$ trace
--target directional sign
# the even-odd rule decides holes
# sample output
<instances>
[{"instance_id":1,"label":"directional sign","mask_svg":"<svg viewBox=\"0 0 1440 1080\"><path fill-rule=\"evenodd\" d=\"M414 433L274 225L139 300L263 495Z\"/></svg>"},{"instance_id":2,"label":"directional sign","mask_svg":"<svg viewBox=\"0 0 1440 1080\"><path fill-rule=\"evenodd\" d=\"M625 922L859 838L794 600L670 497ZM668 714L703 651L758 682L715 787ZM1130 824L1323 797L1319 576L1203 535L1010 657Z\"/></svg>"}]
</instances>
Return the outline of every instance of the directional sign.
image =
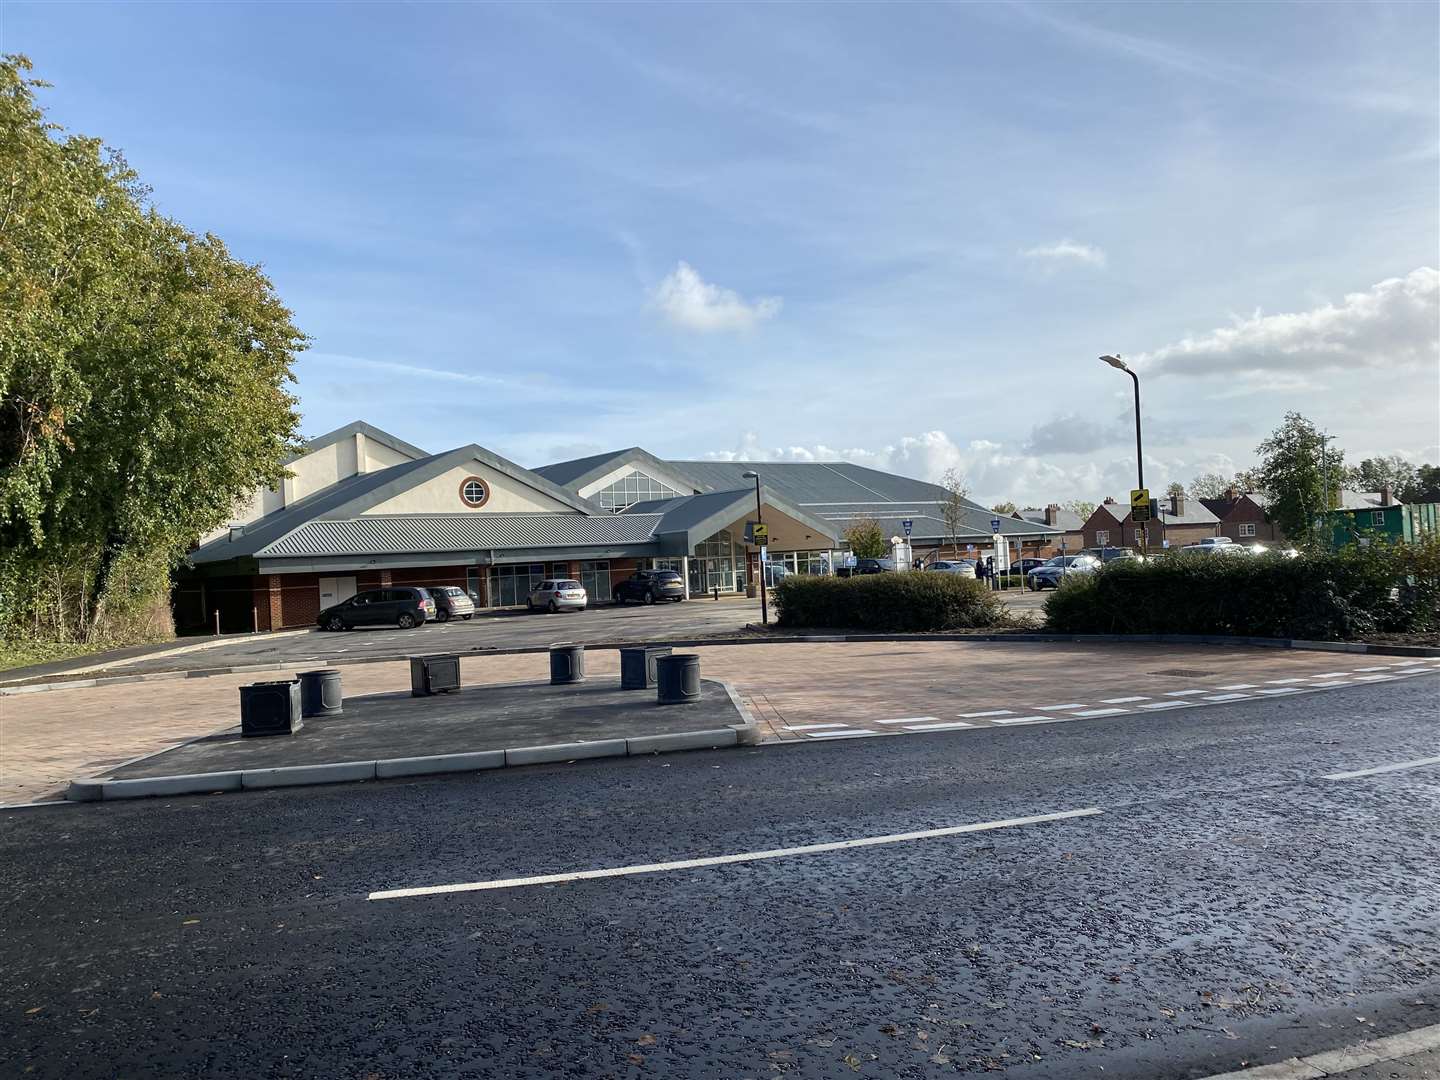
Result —
<instances>
[{"instance_id":1,"label":"directional sign","mask_svg":"<svg viewBox=\"0 0 1440 1080\"><path fill-rule=\"evenodd\" d=\"M747 541L753 544L764 546L768 543L768 526L760 522L747 523Z\"/></svg>"},{"instance_id":2,"label":"directional sign","mask_svg":"<svg viewBox=\"0 0 1440 1080\"><path fill-rule=\"evenodd\" d=\"M901 523L904 534L907 538L911 535L913 527L913 519L902 519Z\"/></svg>"},{"instance_id":3,"label":"directional sign","mask_svg":"<svg viewBox=\"0 0 1440 1080\"><path fill-rule=\"evenodd\" d=\"M1151 501L1148 489L1131 489L1131 508L1132 520L1137 524L1148 522L1151 518Z\"/></svg>"},{"instance_id":4,"label":"directional sign","mask_svg":"<svg viewBox=\"0 0 1440 1080\"><path fill-rule=\"evenodd\" d=\"M998 516L991 519L991 529L992 535L999 535L1001 528L1001 520Z\"/></svg>"}]
</instances>

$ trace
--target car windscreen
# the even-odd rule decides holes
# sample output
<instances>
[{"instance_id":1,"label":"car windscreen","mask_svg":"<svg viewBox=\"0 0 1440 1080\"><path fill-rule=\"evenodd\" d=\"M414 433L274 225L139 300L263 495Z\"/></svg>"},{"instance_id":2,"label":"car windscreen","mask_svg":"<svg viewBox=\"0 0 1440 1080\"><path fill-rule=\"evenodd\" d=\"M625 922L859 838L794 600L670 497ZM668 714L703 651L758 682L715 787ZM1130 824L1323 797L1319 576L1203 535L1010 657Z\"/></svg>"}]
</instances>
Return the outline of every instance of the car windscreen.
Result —
<instances>
[{"instance_id":1,"label":"car windscreen","mask_svg":"<svg viewBox=\"0 0 1440 1080\"><path fill-rule=\"evenodd\" d=\"M655 574L655 578L658 580L679 580L680 576L678 572L672 571L660 571Z\"/></svg>"}]
</instances>

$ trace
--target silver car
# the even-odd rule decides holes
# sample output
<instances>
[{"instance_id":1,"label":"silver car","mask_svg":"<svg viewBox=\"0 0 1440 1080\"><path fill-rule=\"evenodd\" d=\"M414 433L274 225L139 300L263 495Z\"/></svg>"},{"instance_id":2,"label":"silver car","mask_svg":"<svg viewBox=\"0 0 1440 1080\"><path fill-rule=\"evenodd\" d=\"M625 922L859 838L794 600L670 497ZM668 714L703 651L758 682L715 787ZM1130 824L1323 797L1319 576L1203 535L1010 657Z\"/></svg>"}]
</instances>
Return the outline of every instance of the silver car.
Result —
<instances>
[{"instance_id":1,"label":"silver car","mask_svg":"<svg viewBox=\"0 0 1440 1080\"><path fill-rule=\"evenodd\" d=\"M925 568L930 571L956 574L960 576L972 578L976 576L974 563L967 560L955 560L953 561L938 561L930 563Z\"/></svg>"},{"instance_id":2,"label":"silver car","mask_svg":"<svg viewBox=\"0 0 1440 1080\"><path fill-rule=\"evenodd\" d=\"M580 582L572 579L548 579L541 582L527 597L527 606L530 611L544 610L553 613L563 610L584 610L588 604L588 596Z\"/></svg>"}]
</instances>

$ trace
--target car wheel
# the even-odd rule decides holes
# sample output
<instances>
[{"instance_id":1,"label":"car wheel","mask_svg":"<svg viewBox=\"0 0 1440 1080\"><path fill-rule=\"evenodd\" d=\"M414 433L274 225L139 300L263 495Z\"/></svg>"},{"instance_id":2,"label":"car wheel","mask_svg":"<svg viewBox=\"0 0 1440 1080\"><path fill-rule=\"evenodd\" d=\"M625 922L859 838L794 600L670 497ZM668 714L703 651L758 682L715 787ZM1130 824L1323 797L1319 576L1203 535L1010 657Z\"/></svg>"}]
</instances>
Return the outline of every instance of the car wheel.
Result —
<instances>
[{"instance_id":1,"label":"car wheel","mask_svg":"<svg viewBox=\"0 0 1440 1080\"><path fill-rule=\"evenodd\" d=\"M409 629L414 628L417 624L415 617L411 613L405 612L398 617L397 624L401 629Z\"/></svg>"},{"instance_id":2,"label":"car wheel","mask_svg":"<svg viewBox=\"0 0 1440 1080\"><path fill-rule=\"evenodd\" d=\"M443 623L448 622L451 617L450 612L446 609L441 608L436 615L436 621Z\"/></svg>"},{"instance_id":3,"label":"car wheel","mask_svg":"<svg viewBox=\"0 0 1440 1080\"><path fill-rule=\"evenodd\" d=\"M613 601L616 606L623 606L626 602L626 597L622 594L617 593L614 597Z\"/></svg>"},{"instance_id":4,"label":"car wheel","mask_svg":"<svg viewBox=\"0 0 1440 1080\"><path fill-rule=\"evenodd\" d=\"M656 594L652 591L645 594L644 602L648 605L653 605L656 600Z\"/></svg>"},{"instance_id":5,"label":"car wheel","mask_svg":"<svg viewBox=\"0 0 1440 1080\"><path fill-rule=\"evenodd\" d=\"M536 610L532 599L527 598L526 604L528 611L533 612Z\"/></svg>"},{"instance_id":6,"label":"car wheel","mask_svg":"<svg viewBox=\"0 0 1440 1080\"><path fill-rule=\"evenodd\" d=\"M558 605L553 599L548 602L547 609L549 613L553 614L558 612Z\"/></svg>"},{"instance_id":7,"label":"car wheel","mask_svg":"<svg viewBox=\"0 0 1440 1080\"><path fill-rule=\"evenodd\" d=\"M346 629L344 621L338 616L333 616L326 622L326 629L333 632L338 632Z\"/></svg>"}]
</instances>

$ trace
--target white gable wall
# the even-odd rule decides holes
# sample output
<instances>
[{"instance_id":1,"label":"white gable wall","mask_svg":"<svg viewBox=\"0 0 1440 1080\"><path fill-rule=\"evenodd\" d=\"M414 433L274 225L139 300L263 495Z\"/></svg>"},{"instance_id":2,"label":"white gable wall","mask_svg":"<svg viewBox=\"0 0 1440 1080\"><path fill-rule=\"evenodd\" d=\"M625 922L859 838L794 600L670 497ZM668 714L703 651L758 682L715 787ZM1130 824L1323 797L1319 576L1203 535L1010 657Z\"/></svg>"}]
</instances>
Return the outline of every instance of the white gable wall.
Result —
<instances>
[{"instance_id":1,"label":"white gable wall","mask_svg":"<svg viewBox=\"0 0 1440 1080\"><path fill-rule=\"evenodd\" d=\"M638 471L667 486L683 495L694 494L694 486L681 480L673 474L641 464L624 464L609 472L601 477L582 486L577 493L583 497L590 498L604 488L628 475L633 471Z\"/></svg>"},{"instance_id":2,"label":"white gable wall","mask_svg":"<svg viewBox=\"0 0 1440 1080\"><path fill-rule=\"evenodd\" d=\"M367 515L427 513L544 512L575 512L575 508L529 485L483 465L477 461L467 465L459 466L392 497L363 512ZM479 508L469 506L460 497L461 484L469 477L477 477L486 484L490 492L489 500Z\"/></svg>"}]
</instances>

